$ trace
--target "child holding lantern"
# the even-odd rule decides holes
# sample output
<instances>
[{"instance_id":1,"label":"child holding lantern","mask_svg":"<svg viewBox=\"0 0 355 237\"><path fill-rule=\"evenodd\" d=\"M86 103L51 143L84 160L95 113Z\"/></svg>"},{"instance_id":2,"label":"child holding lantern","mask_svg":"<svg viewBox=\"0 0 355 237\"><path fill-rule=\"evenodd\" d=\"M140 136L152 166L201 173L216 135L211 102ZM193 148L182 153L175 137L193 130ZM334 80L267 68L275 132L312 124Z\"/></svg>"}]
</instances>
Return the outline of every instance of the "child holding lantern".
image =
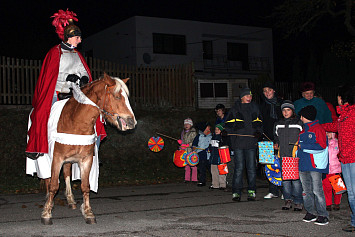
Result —
<instances>
[{"instance_id":1,"label":"child holding lantern","mask_svg":"<svg viewBox=\"0 0 355 237\"><path fill-rule=\"evenodd\" d=\"M274 126L274 135L275 143L274 147L279 150L279 155L281 158L286 157L292 157L294 148L298 148L295 145L298 139L299 134L303 128L303 124L301 120L296 116L295 112L295 108L292 102L288 100L286 100L282 103L281 108L283 118L276 122ZM282 192L284 196L285 202L283 206L282 205L282 210L288 210L292 208L292 204L294 204L294 211L301 211L303 208L302 185L300 179L295 179L293 180L283 180L282 182L283 188Z\"/></svg>"},{"instance_id":2,"label":"child holding lantern","mask_svg":"<svg viewBox=\"0 0 355 237\"><path fill-rule=\"evenodd\" d=\"M196 129L191 126L193 126L193 122L191 118L186 118L184 121L184 127L182 132L181 133L181 139L177 141L180 145L180 149L186 150L187 152L191 152L192 150L192 143L197 134L197 133ZM197 182L197 167L195 166L191 166L187 164L185 167L185 178L184 182L186 183L191 181L193 182Z\"/></svg>"},{"instance_id":3,"label":"child holding lantern","mask_svg":"<svg viewBox=\"0 0 355 237\"><path fill-rule=\"evenodd\" d=\"M219 189L224 190L226 187L226 174L221 174L219 173L218 164L219 166L221 164L221 160L218 149L223 143L221 133L224 129L222 125L223 124L217 124L215 127L215 132L212 136L212 138L210 144L210 150L211 156L210 160L211 166L212 184L209 189Z\"/></svg>"},{"instance_id":4,"label":"child holding lantern","mask_svg":"<svg viewBox=\"0 0 355 237\"><path fill-rule=\"evenodd\" d=\"M329 174L326 174L325 180L324 178L322 182L324 194L325 196L326 203L326 207L327 211L335 210L339 210L340 209L340 205L342 194L336 194L330 182L329 178L336 175L341 173L341 164L337 156L339 151L338 146L338 141L335 137L335 133L329 132L327 132L328 139L329 145L328 144L329 158ZM332 209L333 199L332 197L334 192L334 205Z\"/></svg>"},{"instance_id":5,"label":"child holding lantern","mask_svg":"<svg viewBox=\"0 0 355 237\"><path fill-rule=\"evenodd\" d=\"M210 124L206 121L205 122L201 122L196 125L197 130L198 128L198 133L195 138L192 144L192 149L198 153L199 159L198 169L199 173L199 180L197 186L201 187L206 185L206 171L210 172L210 167L209 158L210 160L209 146L212 136L210 128L211 128Z\"/></svg>"}]
</instances>

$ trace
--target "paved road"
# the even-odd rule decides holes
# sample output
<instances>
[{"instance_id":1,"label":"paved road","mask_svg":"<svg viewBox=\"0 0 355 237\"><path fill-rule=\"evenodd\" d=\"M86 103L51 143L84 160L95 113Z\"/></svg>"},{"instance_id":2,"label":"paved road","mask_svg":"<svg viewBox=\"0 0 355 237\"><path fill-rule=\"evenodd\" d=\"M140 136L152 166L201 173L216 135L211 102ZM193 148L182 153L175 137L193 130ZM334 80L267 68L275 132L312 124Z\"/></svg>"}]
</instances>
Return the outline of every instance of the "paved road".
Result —
<instances>
[{"instance_id":1,"label":"paved road","mask_svg":"<svg viewBox=\"0 0 355 237\"><path fill-rule=\"evenodd\" d=\"M301 220L306 212L282 211L280 206L284 203L280 198L264 201L263 196L268 192L264 181L258 181L257 202L246 202L246 195L242 196L242 202L236 203L231 200L231 194L220 190L210 190L206 187L200 187L190 184L167 184L143 186L108 188L100 188L98 194L91 193L91 204L97 219L97 224L87 225L81 215L79 209L75 210L68 209L64 204L63 194L59 193L56 198L56 203L53 213L53 226L43 226L40 221L41 207L44 203L44 194L16 195L0 195L0 236L137 236L272 236L353 236L353 234L341 231L341 227L349 223L350 217L350 210L344 194L340 211L331 211L330 216L330 223L326 226L318 226L312 223L306 223ZM76 199L82 201L80 191L75 191Z\"/></svg>"}]
</instances>

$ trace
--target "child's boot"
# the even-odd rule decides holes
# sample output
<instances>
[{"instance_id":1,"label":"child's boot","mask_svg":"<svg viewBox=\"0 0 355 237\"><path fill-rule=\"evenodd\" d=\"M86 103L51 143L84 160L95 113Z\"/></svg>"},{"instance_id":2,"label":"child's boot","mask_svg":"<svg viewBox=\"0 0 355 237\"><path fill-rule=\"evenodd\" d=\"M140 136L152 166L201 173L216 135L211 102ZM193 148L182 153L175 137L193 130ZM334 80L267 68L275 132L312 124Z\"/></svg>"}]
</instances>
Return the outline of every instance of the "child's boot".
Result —
<instances>
[{"instance_id":1,"label":"child's boot","mask_svg":"<svg viewBox=\"0 0 355 237\"><path fill-rule=\"evenodd\" d=\"M247 200L250 201L255 201L256 199L256 195L254 190L248 190L248 196Z\"/></svg>"},{"instance_id":2,"label":"child's boot","mask_svg":"<svg viewBox=\"0 0 355 237\"><path fill-rule=\"evenodd\" d=\"M301 203L296 203L298 204L294 204L294 211L302 211L303 207L303 204Z\"/></svg>"},{"instance_id":3,"label":"child's boot","mask_svg":"<svg viewBox=\"0 0 355 237\"><path fill-rule=\"evenodd\" d=\"M282 210L290 210L288 209L292 208L292 200L286 200L284 206L282 206Z\"/></svg>"}]
</instances>

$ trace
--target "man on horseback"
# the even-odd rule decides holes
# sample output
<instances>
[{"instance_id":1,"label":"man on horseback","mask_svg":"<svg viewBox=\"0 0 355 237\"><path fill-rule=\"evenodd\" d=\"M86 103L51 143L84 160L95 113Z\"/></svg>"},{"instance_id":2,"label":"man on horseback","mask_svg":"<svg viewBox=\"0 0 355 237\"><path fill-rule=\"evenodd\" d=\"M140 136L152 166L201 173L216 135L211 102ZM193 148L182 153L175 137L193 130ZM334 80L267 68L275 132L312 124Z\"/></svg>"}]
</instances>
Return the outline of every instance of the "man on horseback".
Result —
<instances>
[{"instance_id":1,"label":"man on horseback","mask_svg":"<svg viewBox=\"0 0 355 237\"><path fill-rule=\"evenodd\" d=\"M52 25L56 27L56 32L62 41L59 45L54 46L47 54L42 65L41 71L36 86L32 103L33 108L30 114L29 122L28 139L26 150L27 162L26 169L26 173L32 175L36 172L38 177L43 179L50 178L50 162L47 161L48 157L48 142L47 125L52 105L58 100L70 97L72 93L71 84L74 82L81 86L92 81L91 73L81 53L76 50L77 45L81 42L81 31L78 26L74 25L74 21L78 21L75 12L59 10L59 12L54 14ZM102 140L106 135L103 123L98 119L96 123L96 133Z\"/></svg>"},{"instance_id":2,"label":"man on horseback","mask_svg":"<svg viewBox=\"0 0 355 237\"><path fill-rule=\"evenodd\" d=\"M65 194L69 207L76 210L76 205L70 184L71 172L73 180L81 179L81 188L83 196L83 202L80 208L87 224L97 223L90 205L89 196L90 191L97 192L98 188L99 167L98 162L98 149L99 143L106 135L102 122L107 121L122 131L135 128L137 122L128 99L129 91L126 83L130 78L122 79L111 77L106 74L100 79L92 82L82 88L78 87L92 80L90 71L82 55L75 49L81 41L81 30L73 24L76 14L67 10L61 10L52 17L54 17L53 24L56 28L56 32L63 41L60 45L53 47L48 53L44 61L39 78L36 85L29 122L28 141L26 152L26 174L32 175L36 172L38 177L46 180L47 198L41 216L41 222L46 225L52 224L52 209L54 205L54 197L59 188L59 178L62 168L66 187ZM68 99L72 94L73 98Z\"/></svg>"}]
</instances>

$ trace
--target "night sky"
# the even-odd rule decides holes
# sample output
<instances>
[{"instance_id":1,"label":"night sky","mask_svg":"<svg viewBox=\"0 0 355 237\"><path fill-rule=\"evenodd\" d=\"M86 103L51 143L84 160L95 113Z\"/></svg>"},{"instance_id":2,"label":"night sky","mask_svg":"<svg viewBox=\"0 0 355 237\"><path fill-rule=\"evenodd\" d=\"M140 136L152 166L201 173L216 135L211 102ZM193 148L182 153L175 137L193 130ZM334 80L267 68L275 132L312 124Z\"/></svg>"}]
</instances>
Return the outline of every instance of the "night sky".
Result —
<instances>
[{"instance_id":1,"label":"night sky","mask_svg":"<svg viewBox=\"0 0 355 237\"><path fill-rule=\"evenodd\" d=\"M128 18L136 15L201 21L241 25L268 27L273 29L275 80L290 80L296 53L301 61L300 69L304 70L303 75L307 74L307 64L311 53L315 53L321 60L323 51L329 51L329 42L340 35L338 31L346 32L342 28L343 24L331 26L331 22L324 21L313 31L312 35L304 33L300 36L283 39L280 35L281 31L276 29L270 17L275 6L285 1L282 0L178 0L174 1L162 0L109 0L95 1L91 0L81 1L73 0L69 1L39 0L35 1L23 0L9 0L0 5L1 32L0 56L28 59L43 59L50 48L59 43L59 39L55 32L55 28L51 24L52 20L51 16L60 9L74 11L80 21L76 24L81 28L83 35L83 44L85 44L85 37L89 36Z\"/></svg>"},{"instance_id":2,"label":"night sky","mask_svg":"<svg viewBox=\"0 0 355 237\"><path fill-rule=\"evenodd\" d=\"M207 0L200 1L192 0L167 1L167 0L136 1L132 0L96 1L89 0L85 1L55 1L49 0L27 1L11 0L1 4L0 14L2 25L1 36L0 56L34 59L42 59L50 48L54 45L60 42L55 32L55 28L51 24L52 18L49 18L60 9L66 10L67 8L76 13L79 20L77 24L82 30L84 43L85 37L100 31L123 20L135 15L183 19L221 23L260 26L270 26L270 23L264 18L271 13L272 7L270 3L276 1L268 0L261 1L253 0L227 0L223 1Z\"/></svg>"}]
</instances>

